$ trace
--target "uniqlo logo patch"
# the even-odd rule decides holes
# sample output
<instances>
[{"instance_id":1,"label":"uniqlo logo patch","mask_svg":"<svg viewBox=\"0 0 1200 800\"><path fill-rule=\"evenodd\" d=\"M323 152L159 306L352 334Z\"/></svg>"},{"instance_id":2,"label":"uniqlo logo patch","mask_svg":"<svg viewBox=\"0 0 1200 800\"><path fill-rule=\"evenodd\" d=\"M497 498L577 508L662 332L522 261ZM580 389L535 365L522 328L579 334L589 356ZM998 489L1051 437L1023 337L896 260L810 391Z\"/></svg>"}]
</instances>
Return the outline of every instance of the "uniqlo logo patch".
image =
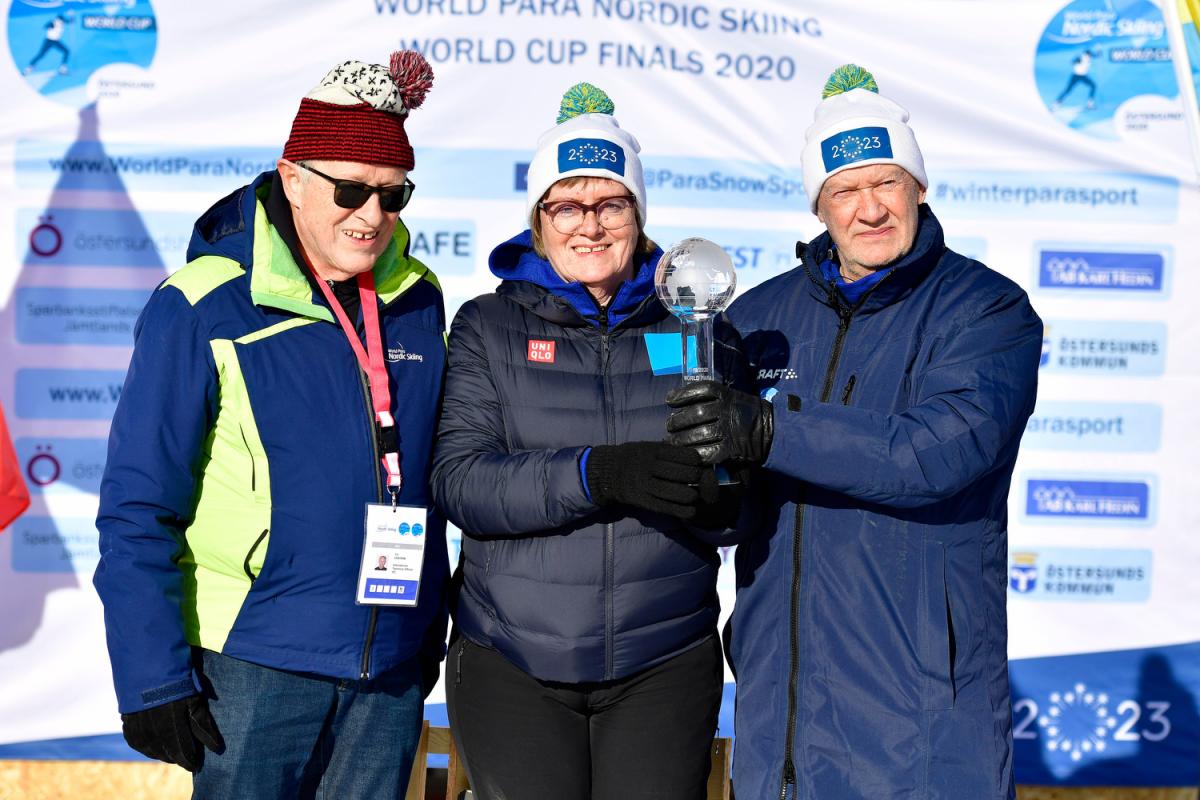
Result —
<instances>
[{"instance_id":1,"label":"uniqlo logo patch","mask_svg":"<svg viewBox=\"0 0 1200 800\"><path fill-rule=\"evenodd\" d=\"M532 362L545 363L554 363L555 359L555 342L546 340L536 340L532 339L528 341L528 347L527 360Z\"/></svg>"}]
</instances>

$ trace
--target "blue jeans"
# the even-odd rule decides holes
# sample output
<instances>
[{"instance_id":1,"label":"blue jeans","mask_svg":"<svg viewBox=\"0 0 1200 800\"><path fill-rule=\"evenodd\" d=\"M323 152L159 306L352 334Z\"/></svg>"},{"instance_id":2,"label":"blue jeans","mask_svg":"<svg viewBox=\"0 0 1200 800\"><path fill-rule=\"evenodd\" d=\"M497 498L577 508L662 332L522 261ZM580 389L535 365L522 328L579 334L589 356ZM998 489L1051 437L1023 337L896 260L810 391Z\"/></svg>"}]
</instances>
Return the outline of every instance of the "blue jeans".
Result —
<instances>
[{"instance_id":1,"label":"blue jeans","mask_svg":"<svg viewBox=\"0 0 1200 800\"><path fill-rule=\"evenodd\" d=\"M393 670L366 681L344 680L271 669L203 650L202 678L212 714L227 746L221 755L205 751L202 768L193 778L193 798L202 800L304 798L339 800L394 800L404 797L419 736L423 710L419 665L415 658Z\"/></svg>"}]
</instances>

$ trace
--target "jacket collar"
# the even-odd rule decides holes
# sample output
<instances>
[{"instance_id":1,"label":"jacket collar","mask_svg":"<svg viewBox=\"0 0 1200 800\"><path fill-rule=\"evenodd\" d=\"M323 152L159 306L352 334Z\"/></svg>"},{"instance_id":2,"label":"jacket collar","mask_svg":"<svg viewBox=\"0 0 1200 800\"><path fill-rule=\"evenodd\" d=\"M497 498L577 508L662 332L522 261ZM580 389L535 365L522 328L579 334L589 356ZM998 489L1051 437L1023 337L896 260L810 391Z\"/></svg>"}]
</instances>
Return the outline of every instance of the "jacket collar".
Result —
<instances>
[{"instance_id":1,"label":"jacket collar","mask_svg":"<svg viewBox=\"0 0 1200 800\"><path fill-rule=\"evenodd\" d=\"M305 275L306 266L298 265L288 245L269 221L264 206L269 196L276 172L272 171L262 175L217 203L200 217L194 228L187 255L189 261L203 255L219 255L236 261L249 270L251 297L256 304L333 322L333 315ZM410 235L403 221L398 221L393 237L373 268L377 294L384 306L391 303L423 278L436 279L426 266L409 254Z\"/></svg>"},{"instance_id":2,"label":"jacket collar","mask_svg":"<svg viewBox=\"0 0 1200 800\"><path fill-rule=\"evenodd\" d=\"M827 305L856 313L870 313L892 304L905 296L928 275L940 260L945 250L943 228L927 204L920 204L918 211L918 226L913 246L909 252L889 267L889 272L850 309L835 285L825 278L820 267L821 262L829 258L833 248L832 239L827 230L807 245L798 244L797 252L810 279L810 292Z\"/></svg>"},{"instance_id":3,"label":"jacket collar","mask_svg":"<svg viewBox=\"0 0 1200 800\"><path fill-rule=\"evenodd\" d=\"M622 283L603 315L591 293L580 282L568 282L556 273L548 260L537 255L533 248L531 230L526 230L494 249L489 258L489 268L503 282L497 292L517 302L542 318L560 325L601 327L602 316L610 329L630 320L640 320L647 314L657 315L655 305L665 314L667 310L656 301L653 283L654 270L663 252L657 247L653 253L634 255L635 274L633 279Z\"/></svg>"}]
</instances>

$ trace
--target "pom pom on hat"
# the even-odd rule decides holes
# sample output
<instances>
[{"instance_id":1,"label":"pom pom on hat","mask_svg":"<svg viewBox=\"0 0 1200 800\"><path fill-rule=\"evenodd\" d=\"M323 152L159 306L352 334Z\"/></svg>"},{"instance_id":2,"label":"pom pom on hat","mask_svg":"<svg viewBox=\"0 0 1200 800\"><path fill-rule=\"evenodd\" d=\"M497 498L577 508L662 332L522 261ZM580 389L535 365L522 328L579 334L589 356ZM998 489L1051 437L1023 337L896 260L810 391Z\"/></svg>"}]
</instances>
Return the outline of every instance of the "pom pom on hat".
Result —
<instances>
[{"instance_id":1,"label":"pom pom on hat","mask_svg":"<svg viewBox=\"0 0 1200 800\"><path fill-rule=\"evenodd\" d=\"M829 177L843 170L878 163L892 163L904 168L924 187L928 187L923 158L912 130L907 124L910 115L904 108L880 93L872 73L856 65L846 64L833 71L823 89L822 98L814 113L814 121L806 131L802 162L803 179L811 210L815 213L821 188Z\"/></svg>"},{"instance_id":2,"label":"pom pom on hat","mask_svg":"<svg viewBox=\"0 0 1200 800\"><path fill-rule=\"evenodd\" d=\"M613 115L616 106L605 92L591 84L583 82L574 85L564 93L560 106L556 124L560 124L583 114L596 113Z\"/></svg>"},{"instance_id":3,"label":"pom pom on hat","mask_svg":"<svg viewBox=\"0 0 1200 800\"><path fill-rule=\"evenodd\" d=\"M642 164L639 156L640 146L634 136L621 128L613 116L614 103L604 91L591 84L582 82L574 85L563 94L556 125L541 135L527 173L526 219L532 221L538 203L554 183L565 178L582 177L606 178L623 184L635 199L640 220L644 226L646 217L646 198Z\"/></svg>"},{"instance_id":4,"label":"pom pom on hat","mask_svg":"<svg viewBox=\"0 0 1200 800\"><path fill-rule=\"evenodd\" d=\"M846 64L837 68L830 76L826 83L822 92L822 99L826 99L832 96L850 91L857 88L861 88L878 94L878 87L872 74L866 70L854 64Z\"/></svg>"},{"instance_id":5,"label":"pom pom on hat","mask_svg":"<svg viewBox=\"0 0 1200 800\"><path fill-rule=\"evenodd\" d=\"M284 158L292 161L309 160L352 161L411 170L414 165L413 151L404 128L404 121L410 110L421 105L433 82L433 70L421 54L415 51L397 51L391 55L388 67L349 60L336 66L302 99L283 153Z\"/></svg>"},{"instance_id":6,"label":"pom pom on hat","mask_svg":"<svg viewBox=\"0 0 1200 800\"><path fill-rule=\"evenodd\" d=\"M404 106L409 110L420 107L433 83L434 74L431 66L420 52L407 50L394 52L390 57L389 76L396 85L399 96Z\"/></svg>"}]
</instances>

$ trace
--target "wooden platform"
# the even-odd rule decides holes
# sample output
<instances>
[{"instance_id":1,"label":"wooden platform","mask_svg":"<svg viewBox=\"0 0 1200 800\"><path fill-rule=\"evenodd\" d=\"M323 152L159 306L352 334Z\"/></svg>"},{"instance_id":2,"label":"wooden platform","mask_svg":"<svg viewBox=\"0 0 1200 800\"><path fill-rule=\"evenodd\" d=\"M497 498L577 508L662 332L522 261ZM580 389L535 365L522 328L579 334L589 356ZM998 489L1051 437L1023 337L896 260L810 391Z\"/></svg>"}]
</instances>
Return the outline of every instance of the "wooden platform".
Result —
<instances>
[{"instance_id":1,"label":"wooden platform","mask_svg":"<svg viewBox=\"0 0 1200 800\"><path fill-rule=\"evenodd\" d=\"M191 787L190 775L182 769L163 764L150 763L66 761L0 761L0 800L188 800ZM1200 800L1197 789L1060 788L1048 787L1020 787L1018 800ZM429 790L440 790L445 780L431 780L428 785ZM429 798L442 796L431 792Z\"/></svg>"}]
</instances>

